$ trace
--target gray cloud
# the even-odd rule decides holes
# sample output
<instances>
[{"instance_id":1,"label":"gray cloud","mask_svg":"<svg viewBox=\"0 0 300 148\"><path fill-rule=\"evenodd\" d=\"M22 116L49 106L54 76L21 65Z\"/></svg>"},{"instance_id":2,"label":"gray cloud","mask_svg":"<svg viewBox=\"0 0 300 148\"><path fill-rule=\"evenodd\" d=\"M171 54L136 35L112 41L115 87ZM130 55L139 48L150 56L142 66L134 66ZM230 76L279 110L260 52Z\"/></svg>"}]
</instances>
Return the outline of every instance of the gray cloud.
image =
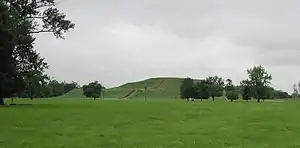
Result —
<instances>
[{"instance_id":1,"label":"gray cloud","mask_svg":"<svg viewBox=\"0 0 300 148\"><path fill-rule=\"evenodd\" d=\"M74 0L66 0L58 5L61 10L67 13L68 17L76 23L76 29L66 35L67 39L62 41L54 39L51 35L47 34L38 35L36 47L52 66L48 73L62 80L74 80L84 83L94 80L101 80L108 86L115 86L129 81L133 81L156 76L204 77L210 75L218 75L232 78L237 83L246 76L245 70L256 64L264 64L274 75L273 83L277 88L290 91L293 84L300 80L296 77L300 73L299 66L300 44L298 40L300 36L300 18L297 16L300 12L298 0L275 1L267 0L209 0L205 1L191 0L184 1L180 0L166 0L162 1L156 0L88 0L84 1Z\"/></svg>"}]
</instances>

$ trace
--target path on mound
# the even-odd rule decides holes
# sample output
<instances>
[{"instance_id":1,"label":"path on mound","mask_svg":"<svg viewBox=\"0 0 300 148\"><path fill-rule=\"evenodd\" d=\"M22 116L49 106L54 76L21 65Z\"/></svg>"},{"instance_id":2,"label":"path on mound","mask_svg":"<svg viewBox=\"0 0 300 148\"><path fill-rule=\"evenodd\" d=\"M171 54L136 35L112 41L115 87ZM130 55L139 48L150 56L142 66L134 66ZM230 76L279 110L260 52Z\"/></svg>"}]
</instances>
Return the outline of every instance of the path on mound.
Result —
<instances>
[{"instance_id":1,"label":"path on mound","mask_svg":"<svg viewBox=\"0 0 300 148\"><path fill-rule=\"evenodd\" d=\"M121 99L129 98L134 96L136 94L137 90L138 89L134 89L132 90L127 94L123 97Z\"/></svg>"}]
</instances>

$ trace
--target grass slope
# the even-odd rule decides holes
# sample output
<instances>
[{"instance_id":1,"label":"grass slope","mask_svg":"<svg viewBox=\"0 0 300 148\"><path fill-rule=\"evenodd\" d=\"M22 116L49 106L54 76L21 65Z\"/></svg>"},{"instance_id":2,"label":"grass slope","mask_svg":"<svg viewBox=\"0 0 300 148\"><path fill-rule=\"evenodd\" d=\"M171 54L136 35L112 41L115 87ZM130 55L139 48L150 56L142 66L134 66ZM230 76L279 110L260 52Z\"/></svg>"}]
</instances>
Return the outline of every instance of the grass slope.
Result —
<instances>
[{"instance_id":1,"label":"grass slope","mask_svg":"<svg viewBox=\"0 0 300 148\"><path fill-rule=\"evenodd\" d=\"M184 80L181 78L153 78L145 80L136 82L134 82L125 84L118 87L107 89L105 90L104 94L105 98L119 98L121 99L125 97L128 98L132 99L139 98L144 98L144 88L146 83L147 85L147 98L155 98L159 99L164 98L179 98L180 94L179 90L181 83ZM83 97L82 92L82 90L78 89L76 89L71 91L62 97L72 98L78 98ZM133 93L129 95L130 92L134 92Z\"/></svg>"},{"instance_id":2,"label":"grass slope","mask_svg":"<svg viewBox=\"0 0 300 148\"><path fill-rule=\"evenodd\" d=\"M73 98L71 99L76 98L83 98L84 97L83 92L83 90L81 89L74 89L64 95L58 97L61 98Z\"/></svg>"},{"instance_id":3,"label":"grass slope","mask_svg":"<svg viewBox=\"0 0 300 148\"><path fill-rule=\"evenodd\" d=\"M147 85L147 93L146 91L147 98L179 98L179 91L180 85L183 79L181 78L153 78L142 81L141 81L130 83L125 84L115 88L109 89L104 93L106 93L106 97L112 98L114 97L118 98L122 98L132 91L133 90L137 91L136 92L128 98L134 99L135 98L144 98L144 89L146 83Z\"/></svg>"},{"instance_id":4,"label":"grass slope","mask_svg":"<svg viewBox=\"0 0 300 148\"><path fill-rule=\"evenodd\" d=\"M41 147L54 148L77 148L81 147L96 148L100 147L107 148L131 148L135 147L142 148L164 148L168 147L177 148L197 148L201 147L218 148L226 147L237 148L269 148L300 147L300 134L299 101L287 101L279 103L271 102L267 102L260 104L252 102L232 102L218 101L214 103L210 101L198 102L193 103L191 102L170 100L152 101L145 102L140 100L107 100L107 101L52 99L44 100L17 100L17 103L31 103L34 105L26 106L0 107L0 148L15 148L28 147L37 148Z\"/></svg>"}]
</instances>

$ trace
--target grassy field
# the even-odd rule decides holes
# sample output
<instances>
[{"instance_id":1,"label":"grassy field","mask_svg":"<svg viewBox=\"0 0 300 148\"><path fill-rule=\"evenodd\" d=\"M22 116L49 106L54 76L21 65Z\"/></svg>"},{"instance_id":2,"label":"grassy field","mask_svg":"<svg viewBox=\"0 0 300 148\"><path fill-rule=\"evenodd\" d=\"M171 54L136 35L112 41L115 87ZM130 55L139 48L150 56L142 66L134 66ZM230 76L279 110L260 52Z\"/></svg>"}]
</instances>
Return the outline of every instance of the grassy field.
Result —
<instances>
[{"instance_id":1,"label":"grassy field","mask_svg":"<svg viewBox=\"0 0 300 148\"><path fill-rule=\"evenodd\" d=\"M299 101L271 102L267 102L259 104L252 102L228 102L219 100L214 103L210 101L196 102L195 103L177 100L153 100L146 102L139 100L109 100L105 101L95 100L46 99L44 100L17 100L18 104L29 103L33 105L21 105L6 107L0 107L0 148L7 148L97 148L101 147L106 148L164 148L168 147L177 148L187 148L191 147L198 148L202 147L217 148L223 147L240 148L291 148L300 147L300 134Z\"/></svg>"}]
</instances>

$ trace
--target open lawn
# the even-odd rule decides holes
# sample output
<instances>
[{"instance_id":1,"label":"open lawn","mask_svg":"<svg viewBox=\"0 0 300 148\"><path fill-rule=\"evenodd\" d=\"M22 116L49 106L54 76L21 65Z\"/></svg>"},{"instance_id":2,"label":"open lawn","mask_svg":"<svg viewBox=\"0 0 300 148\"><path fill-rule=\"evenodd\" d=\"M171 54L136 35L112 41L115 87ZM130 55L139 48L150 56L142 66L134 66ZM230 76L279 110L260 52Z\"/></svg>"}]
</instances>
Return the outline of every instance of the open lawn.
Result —
<instances>
[{"instance_id":1,"label":"open lawn","mask_svg":"<svg viewBox=\"0 0 300 148\"><path fill-rule=\"evenodd\" d=\"M105 101L99 100L72 100L47 99L45 100L18 100L17 103L29 103L33 105L21 105L6 107L0 107L0 148L7 148L97 148L101 147L106 148L135 148L164 148L168 147L177 148L187 148L191 147L198 148L203 147L218 148L222 147L241 148L291 148L300 147L300 101L268 102L259 104L254 102L228 102L219 100L214 103L210 101L196 102L195 103L177 100L153 100L146 102L139 100L109 100Z\"/></svg>"}]
</instances>

